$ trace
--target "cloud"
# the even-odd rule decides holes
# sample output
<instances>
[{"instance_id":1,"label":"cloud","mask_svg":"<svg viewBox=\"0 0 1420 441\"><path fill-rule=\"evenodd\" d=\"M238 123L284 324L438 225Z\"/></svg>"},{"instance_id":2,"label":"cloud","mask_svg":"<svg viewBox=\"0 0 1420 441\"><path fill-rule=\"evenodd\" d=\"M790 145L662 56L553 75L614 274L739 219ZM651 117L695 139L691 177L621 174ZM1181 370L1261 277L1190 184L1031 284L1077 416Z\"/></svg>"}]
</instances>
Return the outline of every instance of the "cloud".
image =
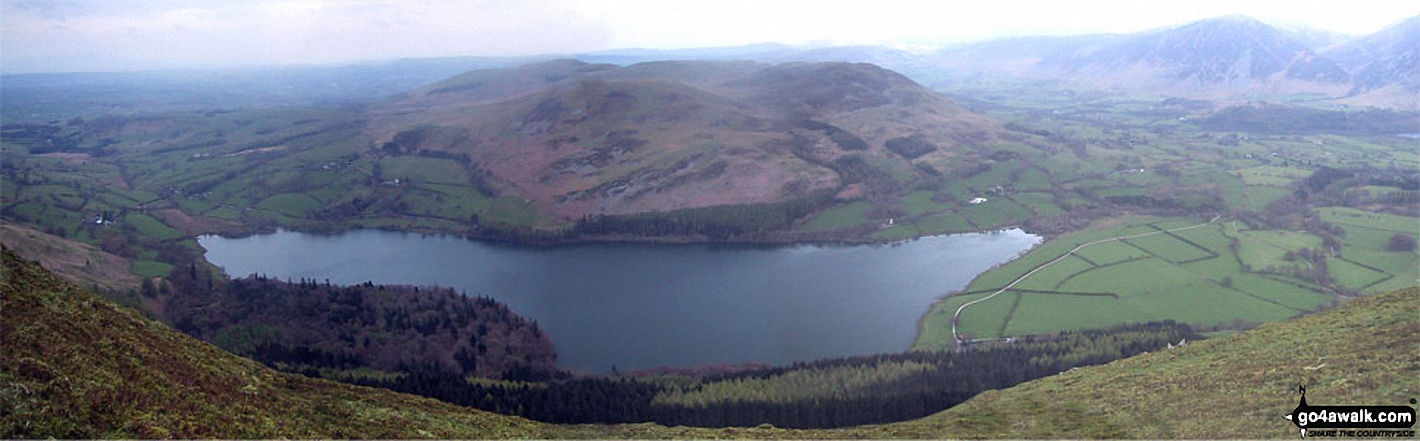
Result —
<instances>
[{"instance_id":1,"label":"cloud","mask_svg":"<svg viewBox=\"0 0 1420 441\"><path fill-rule=\"evenodd\" d=\"M147 69L339 62L433 56L566 54L622 47L667 48L725 46L769 42L785 43L880 44L921 47L1013 35L1054 35L1108 32L1132 32L1228 14L1246 14L1274 23L1307 25L1353 34L1367 33L1420 12L1420 1L1372 0L1359 7L1342 2L1315 0L1241 2L1234 0L1194 0L1186 2L1141 2L1133 0L993 0L971 1L923 0L785 0L526 0L210 0L0 0L0 41L5 72Z\"/></svg>"},{"instance_id":2,"label":"cloud","mask_svg":"<svg viewBox=\"0 0 1420 441\"><path fill-rule=\"evenodd\" d=\"M466 1L384 1L265 0L220 2L139 2L143 7L121 8L125 2L6 2L4 8L4 63L6 72L57 70L124 70L181 67L218 67L262 64L327 63L407 57L468 55L512 55L538 53L567 53L600 49L611 39L608 27L588 20L557 2Z\"/></svg>"}]
</instances>

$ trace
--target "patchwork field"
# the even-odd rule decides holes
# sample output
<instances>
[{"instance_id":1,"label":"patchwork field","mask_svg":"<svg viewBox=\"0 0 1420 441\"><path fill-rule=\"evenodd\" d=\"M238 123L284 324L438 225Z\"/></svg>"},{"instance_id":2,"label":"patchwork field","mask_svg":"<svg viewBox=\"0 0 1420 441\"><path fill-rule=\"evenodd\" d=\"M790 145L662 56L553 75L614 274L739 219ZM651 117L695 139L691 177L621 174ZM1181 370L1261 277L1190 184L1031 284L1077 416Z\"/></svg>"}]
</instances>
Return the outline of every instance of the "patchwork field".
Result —
<instances>
[{"instance_id":1,"label":"patchwork field","mask_svg":"<svg viewBox=\"0 0 1420 441\"><path fill-rule=\"evenodd\" d=\"M1413 286L1420 284L1420 254L1415 251L1401 252L1388 250L1390 238L1397 234L1408 235L1413 238L1420 237L1420 220L1400 216L1367 212L1343 207L1325 207L1317 210L1323 219L1342 228L1346 233L1342 238L1342 248L1338 262L1328 268L1335 278L1350 282L1346 286L1367 293L1383 292Z\"/></svg>"},{"instance_id":2,"label":"patchwork field","mask_svg":"<svg viewBox=\"0 0 1420 441\"><path fill-rule=\"evenodd\" d=\"M1330 290L1290 270L1309 263L1294 256L1304 249L1321 247L1321 238L1308 233L1276 230L1250 230L1231 220L1208 222L1198 219L1142 217L1128 217L1053 239L1015 261L982 274L961 293L943 298L922 318L916 349L942 349L952 345L952 316L962 305L990 296L1023 275L1036 270L1004 292L963 309L957 329L963 338L995 338L1094 328L1134 322L1174 320L1205 328L1245 326L1249 323L1279 320L1324 308L1336 302ZM1341 254L1326 258L1327 268L1337 287L1364 293L1373 293L1414 285L1420 253L1386 251L1389 237L1414 220L1344 208L1323 208L1322 216L1346 229Z\"/></svg>"}]
</instances>

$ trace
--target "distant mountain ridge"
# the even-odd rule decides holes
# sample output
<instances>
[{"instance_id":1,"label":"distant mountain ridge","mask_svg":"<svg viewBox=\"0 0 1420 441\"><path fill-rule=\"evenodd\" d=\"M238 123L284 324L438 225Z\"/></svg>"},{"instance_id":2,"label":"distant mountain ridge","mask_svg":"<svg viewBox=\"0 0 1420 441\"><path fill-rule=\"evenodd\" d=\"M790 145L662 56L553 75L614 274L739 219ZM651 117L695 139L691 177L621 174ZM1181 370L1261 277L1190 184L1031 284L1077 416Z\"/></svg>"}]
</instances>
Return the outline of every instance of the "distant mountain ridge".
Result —
<instances>
[{"instance_id":1,"label":"distant mountain ridge","mask_svg":"<svg viewBox=\"0 0 1420 441\"><path fill-rule=\"evenodd\" d=\"M1412 17L1368 36L1351 37L1316 29L1275 27L1247 17L1231 16L1200 21L1158 30L1127 34L1010 37L949 46L927 53L916 53L886 46L798 46L770 43L739 46L678 49L616 49L563 56L586 63L622 65L671 60L751 61L763 63L812 62L870 63L903 73L916 80L933 86L943 72L1009 74L1038 79L1060 79L1088 86L1116 87L1121 90L1187 97L1207 97L1255 92L1290 91L1321 93L1337 97L1359 97L1349 102L1416 109L1415 48L1420 46L1420 17ZM518 58L466 57L417 58L337 66L236 70L224 79L207 71L124 73L3 75L5 100L17 103L81 100L97 106L114 106L113 101L139 94L179 110L211 106L262 107L375 101L389 93L421 87L467 69L505 67L553 58L549 55ZM165 94L215 82L242 93L212 95L198 101L165 102ZM123 94L113 95L105 88L98 94L56 94L56 87L121 85ZM6 118L20 121L28 115L10 112ZM1178 82L1192 78L1199 82L1172 87Z\"/></svg>"},{"instance_id":2,"label":"distant mountain ridge","mask_svg":"<svg viewBox=\"0 0 1420 441\"><path fill-rule=\"evenodd\" d=\"M1309 50L1268 25L1247 17L1233 16L1191 23L1177 28L1137 35L1099 49L1095 52L1063 60L1047 60L1065 65L1077 71L1105 70L1142 63L1146 66L1161 69L1164 76L1177 81L1189 81L1201 84L1227 84L1268 79L1277 75L1287 78L1329 83L1345 81L1348 74L1333 62L1318 58Z\"/></svg>"},{"instance_id":3,"label":"distant mountain ridge","mask_svg":"<svg viewBox=\"0 0 1420 441\"><path fill-rule=\"evenodd\" d=\"M1172 28L1125 35L1091 35L1067 37L1033 37L999 40L946 49L934 55L934 63L952 69L969 72L1004 72L1032 78L1060 79L1072 83L1130 91L1151 91L1170 95L1205 96L1267 92L1307 92L1333 94L1344 92L1351 75L1335 62L1320 56L1277 29L1251 18L1231 16L1196 22Z\"/></svg>"},{"instance_id":4,"label":"distant mountain ridge","mask_svg":"<svg viewBox=\"0 0 1420 441\"><path fill-rule=\"evenodd\" d=\"M577 56L581 59L620 63L705 57L723 60L750 60L772 63L790 61L836 61L869 62L901 72L918 81L935 80L945 73L1009 74L1031 79L1059 80L1074 85L1156 95L1204 98L1240 97L1252 94L1303 93L1326 95L1350 103L1409 109L1417 108L1414 96L1420 93L1416 48L1420 46L1420 16L1411 18L1367 36L1351 37L1317 29L1276 27L1246 16L1225 16L1139 33L1009 37L946 47L931 53L917 54L881 46L807 48L767 44L715 49L610 51Z\"/></svg>"},{"instance_id":5,"label":"distant mountain ridge","mask_svg":"<svg viewBox=\"0 0 1420 441\"><path fill-rule=\"evenodd\" d=\"M1246 16L1223 16L1156 30L1127 34L1103 34L1009 37L946 47L931 53L917 54L882 46L863 46L808 48L770 44L714 49L609 51L576 56L581 60L630 64L655 60L682 59L747 60L771 63L794 61L830 62L835 61L868 62L899 71L920 82L935 79L943 72L1008 74L1037 79L1055 79L1078 85L1175 96L1211 98L1261 93L1315 93L1341 98L1389 88L1416 91L1415 48L1420 46L1420 17L1415 17L1367 36L1351 37L1315 29L1276 27ZM1376 102L1394 108L1396 103Z\"/></svg>"},{"instance_id":6,"label":"distant mountain ridge","mask_svg":"<svg viewBox=\"0 0 1420 441\"><path fill-rule=\"evenodd\" d=\"M1384 100L1395 94L1400 102L1390 104L1396 107L1420 108L1416 102L1420 94L1420 15L1372 34L1324 49L1321 55L1335 60L1351 73L1354 87L1349 93L1364 98L1368 96ZM1387 104L1386 100L1378 104Z\"/></svg>"},{"instance_id":7,"label":"distant mountain ridge","mask_svg":"<svg viewBox=\"0 0 1420 441\"><path fill-rule=\"evenodd\" d=\"M1060 37L1023 37L995 40L943 49L907 72L922 75L925 69L939 68L958 73L1006 73L1026 78L1058 80L1067 84L1145 94L1199 98L1241 98L1252 94L1295 93L1324 95L1348 103L1414 110L1420 85L1417 80L1416 51L1420 44L1420 17L1414 17L1370 35L1348 39L1324 31L1279 29L1249 17L1229 16L1195 22L1171 28L1131 34L1091 35Z\"/></svg>"}]
</instances>

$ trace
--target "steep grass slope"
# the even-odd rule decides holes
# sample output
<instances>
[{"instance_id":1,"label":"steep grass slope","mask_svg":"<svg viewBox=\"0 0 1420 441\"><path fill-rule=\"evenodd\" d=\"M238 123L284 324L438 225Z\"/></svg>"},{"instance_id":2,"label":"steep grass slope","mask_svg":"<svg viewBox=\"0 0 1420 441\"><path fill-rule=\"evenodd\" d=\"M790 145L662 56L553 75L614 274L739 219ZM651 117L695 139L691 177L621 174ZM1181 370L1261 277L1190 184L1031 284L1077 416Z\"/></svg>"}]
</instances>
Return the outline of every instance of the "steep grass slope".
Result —
<instances>
[{"instance_id":1,"label":"steep grass slope","mask_svg":"<svg viewBox=\"0 0 1420 441\"><path fill-rule=\"evenodd\" d=\"M129 273L130 260L104 251L97 247L50 234L10 222L2 222L0 226L0 242L23 256L31 257L50 268L55 268L57 273L71 281L86 287L95 285L116 290L137 290L140 285L140 278Z\"/></svg>"},{"instance_id":2,"label":"steep grass slope","mask_svg":"<svg viewBox=\"0 0 1420 441\"><path fill-rule=\"evenodd\" d=\"M1420 398L1420 288L1412 288L1355 300L1329 311L1282 322L1272 323L1229 337L1191 343L1187 346L1138 356L1097 367L1081 369L1007 389L987 392L941 414L896 426L914 435L1029 438L1271 438L1296 436L1295 427L1281 417L1298 403L1297 385L1305 385L1312 405L1408 405L1413 398Z\"/></svg>"},{"instance_id":3,"label":"steep grass slope","mask_svg":"<svg viewBox=\"0 0 1420 441\"><path fill-rule=\"evenodd\" d=\"M543 436L537 423L450 405L429 399L283 374L186 336L78 288L5 249L0 310L0 438L84 438L107 437L150 438L405 437L478 438Z\"/></svg>"}]
</instances>

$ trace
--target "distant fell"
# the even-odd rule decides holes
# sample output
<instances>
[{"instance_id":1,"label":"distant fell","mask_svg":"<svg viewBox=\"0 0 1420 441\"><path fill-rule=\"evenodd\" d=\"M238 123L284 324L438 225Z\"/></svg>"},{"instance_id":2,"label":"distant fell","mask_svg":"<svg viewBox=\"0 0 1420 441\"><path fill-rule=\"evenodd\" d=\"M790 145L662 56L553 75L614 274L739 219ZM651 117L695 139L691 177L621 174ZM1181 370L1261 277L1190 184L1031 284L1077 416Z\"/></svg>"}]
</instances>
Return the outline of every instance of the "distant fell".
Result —
<instances>
[{"instance_id":1,"label":"distant fell","mask_svg":"<svg viewBox=\"0 0 1420 441\"><path fill-rule=\"evenodd\" d=\"M1349 87L1350 74L1333 60L1320 56L1285 32L1252 18L1241 16L1226 16L1153 31L1118 35L1091 35L1064 37L1035 37L998 40L947 49L934 55L937 65L964 71L1012 73L1023 77L1057 79L1073 84L1141 93L1198 97L1221 97L1260 93L1313 93L1340 95Z\"/></svg>"},{"instance_id":2,"label":"distant fell","mask_svg":"<svg viewBox=\"0 0 1420 441\"><path fill-rule=\"evenodd\" d=\"M1415 16L1370 35L1324 49L1320 54L1335 60L1350 72L1354 80L1354 86L1350 93L1355 103L1362 104L1387 105L1411 110L1420 109L1420 72L1420 16Z\"/></svg>"},{"instance_id":3,"label":"distant fell","mask_svg":"<svg viewBox=\"0 0 1420 441\"><path fill-rule=\"evenodd\" d=\"M1251 18L1242 16L1231 16L1191 23L1177 28L1142 34L1074 60L1060 60L1067 63L1076 62L1071 67L1080 70L1102 67L1124 66L1139 64L1157 69L1167 78L1202 85L1227 85L1272 79L1291 79L1323 83L1336 83L1347 81L1347 73L1330 60L1318 58L1307 48L1271 26Z\"/></svg>"},{"instance_id":4,"label":"distant fell","mask_svg":"<svg viewBox=\"0 0 1420 441\"><path fill-rule=\"evenodd\" d=\"M511 68L470 72L400 96L370 110L367 134L390 155L428 155L461 158L476 167L487 192L530 200L542 210L566 222L591 215L623 215L729 205L776 203L838 192L853 178L830 164L848 155L908 169L920 161L949 169L954 160L976 158L987 141L997 138L998 123L970 112L896 72L867 63L787 63L776 65L739 61L660 61L621 66L558 60ZM914 136L939 147L907 159L885 146L890 139ZM854 139L851 150L838 149L826 140L825 129L841 139Z\"/></svg>"}]
</instances>

